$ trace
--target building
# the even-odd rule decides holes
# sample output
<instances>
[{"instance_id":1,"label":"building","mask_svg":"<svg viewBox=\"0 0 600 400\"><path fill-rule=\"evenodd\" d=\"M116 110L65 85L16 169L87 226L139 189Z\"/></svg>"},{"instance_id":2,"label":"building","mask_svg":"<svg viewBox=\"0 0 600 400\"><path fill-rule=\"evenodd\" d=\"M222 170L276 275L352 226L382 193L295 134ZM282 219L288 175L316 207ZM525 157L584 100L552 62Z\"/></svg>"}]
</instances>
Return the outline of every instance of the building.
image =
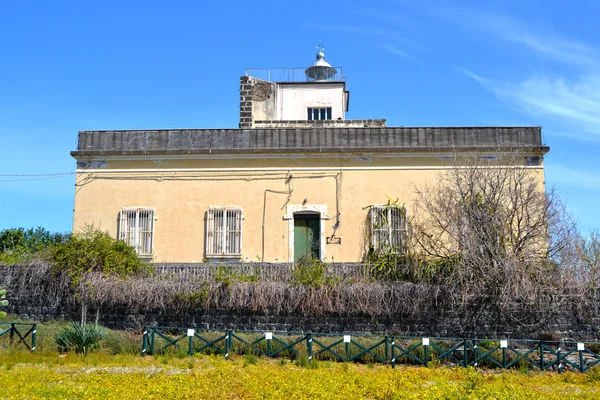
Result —
<instances>
[{"instance_id":1,"label":"building","mask_svg":"<svg viewBox=\"0 0 600 400\"><path fill-rule=\"evenodd\" d=\"M363 261L369 249L390 246L402 248L406 233L406 213L413 199L411 184L436 180L436 175L448 168L451 156L465 154L491 158L504 154L519 155L544 184L543 157L550 149L542 144L540 127L387 127L385 120L346 120L350 97L341 69L331 67L320 50L316 62L306 69L252 70L240 78L240 120L238 129L193 129L86 131L79 132L77 151L70 153L77 161L74 225L75 232L92 223L133 245L141 257L157 262L248 261L293 262L304 256L339 262ZM384 207L389 199L398 199L398 206Z\"/></svg>"}]
</instances>

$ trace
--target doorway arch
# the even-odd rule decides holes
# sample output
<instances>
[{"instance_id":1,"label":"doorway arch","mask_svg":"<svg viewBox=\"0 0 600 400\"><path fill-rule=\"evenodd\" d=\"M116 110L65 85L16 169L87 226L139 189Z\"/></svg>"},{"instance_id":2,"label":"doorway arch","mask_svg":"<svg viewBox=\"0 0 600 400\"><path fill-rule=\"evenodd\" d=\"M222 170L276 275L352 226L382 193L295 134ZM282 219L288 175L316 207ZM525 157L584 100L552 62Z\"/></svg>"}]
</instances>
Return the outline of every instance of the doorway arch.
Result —
<instances>
[{"instance_id":1,"label":"doorway arch","mask_svg":"<svg viewBox=\"0 0 600 400\"><path fill-rule=\"evenodd\" d=\"M287 205L284 219L288 219L288 262L295 262L302 255L296 254L304 248L307 254L309 250L315 257L318 253L318 260L325 261L325 220L331 219L327 212L327 205L307 205ZM300 237L296 235L305 235Z\"/></svg>"}]
</instances>

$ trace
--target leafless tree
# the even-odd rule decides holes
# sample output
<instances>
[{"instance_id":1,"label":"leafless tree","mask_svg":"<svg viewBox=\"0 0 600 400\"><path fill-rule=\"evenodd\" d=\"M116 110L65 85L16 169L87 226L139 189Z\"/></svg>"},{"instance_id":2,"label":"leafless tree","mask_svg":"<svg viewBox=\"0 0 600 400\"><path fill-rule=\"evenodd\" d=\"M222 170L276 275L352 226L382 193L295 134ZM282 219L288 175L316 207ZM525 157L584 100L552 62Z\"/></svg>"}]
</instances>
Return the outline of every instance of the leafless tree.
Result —
<instances>
[{"instance_id":1,"label":"leafless tree","mask_svg":"<svg viewBox=\"0 0 600 400\"><path fill-rule=\"evenodd\" d=\"M564 298L565 277L558 264L552 261L566 248L576 231L575 223L569 218L559 198L552 190L546 191L539 169L529 168L524 157L502 157L491 160L478 157L457 157L450 168L434 184L415 188L417 196L411 235L413 253L417 254L415 269L434 268L437 281L455 289L456 309L462 316L465 326L476 324L484 314L519 324L541 323L560 307ZM432 276L431 272L420 275Z\"/></svg>"}]
</instances>

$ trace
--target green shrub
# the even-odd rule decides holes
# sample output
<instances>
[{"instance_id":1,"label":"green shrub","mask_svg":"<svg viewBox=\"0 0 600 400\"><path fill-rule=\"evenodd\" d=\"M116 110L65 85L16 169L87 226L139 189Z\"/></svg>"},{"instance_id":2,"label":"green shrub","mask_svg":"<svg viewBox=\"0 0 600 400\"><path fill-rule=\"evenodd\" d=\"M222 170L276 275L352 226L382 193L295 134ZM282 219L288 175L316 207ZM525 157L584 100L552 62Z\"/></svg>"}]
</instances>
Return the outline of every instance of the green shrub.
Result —
<instances>
[{"instance_id":1,"label":"green shrub","mask_svg":"<svg viewBox=\"0 0 600 400\"><path fill-rule=\"evenodd\" d=\"M81 324L73 322L56 335L55 341L61 352L75 351L77 353L87 354L87 353L95 350L106 336L106 332L101 326L93 324Z\"/></svg>"},{"instance_id":2,"label":"green shrub","mask_svg":"<svg viewBox=\"0 0 600 400\"><path fill-rule=\"evenodd\" d=\"M27 261L33 255L42 252L68 240L71 234L66 233L53 233L48 231L41 227L34 228L36 229L12 228L0 231L0 262L9 264Z\"/></svg>"},{"instance_id":3,"label":"green shrub","mask_svg":"<svg viewBox=\"0 0 600 400\"><path fill-rule=\"evenodd\" d=\"M296 366L305 368L309 366L309 361L307 356L303 354L304 355L300 355L295 361L295 364Z\"/></svg>"},{"instance_id":4,"label":"green shrub","mask_svg":"<svg viewBox=\"0 0 600 400\"><path fill-rule=\"evenodd\" d=\"M334 283L326 277L327 271L327 266L324 262L306 257L302 257L294 266L292 273L292 283L300 285L319 287L327 285Z\"/></svg>"},{"instance_id":5,"label":"green shrub","mask_svg":"<svg viewBox=\"0 0 600 400\"><path fill-rule=\"evenodd\" d=\"M101 344L99 350L111 354L139 354L141 350L140 347L140 338L136 337L129 332L123 331L106 330L106 335Z\"/></svg>"},{"instance_id":6,"label":"green shrub","mask_svg":"<svg viewBox=\"0 0 600 400\"><path fill-rule=\"evenodd\" d=\"M253 365L257 364L258 360L258 358L256 355L249 353L251 354L246 354L244 357L244 367L246 367L249 365Z\"/></svg>"},{"instance_id":7,"label":"green shrub","mask_svg":"<svg viewBox=\"0 0 600 400\"><path fill-rule=\"evenodd\" d=\"M234 282L258 282L258 276L254 274L249 275L245 275L237 271L233 267L229 266L219 265L215 274L214 279L218 282L225 286L230 286Z\"/></svg>"},{"instance_id":8,"label":"green shrub","mask_svg":"<svg viewBox=\"0 0 600 400\"><path fill-rule=\"evenodd\" d=\"M59 244L53 249L52 258L54 265L55 271L67 271L74 286L79 283L83 274L87 272L102 272L106 274L115 274L123 277L132 275L143 271L146 264L139 260L133 247L127 245L124 241L113 239L108 233L95 228L91 225L87 225L82 233L74 234L68 241Z\"/></svg>"}]
</instances>

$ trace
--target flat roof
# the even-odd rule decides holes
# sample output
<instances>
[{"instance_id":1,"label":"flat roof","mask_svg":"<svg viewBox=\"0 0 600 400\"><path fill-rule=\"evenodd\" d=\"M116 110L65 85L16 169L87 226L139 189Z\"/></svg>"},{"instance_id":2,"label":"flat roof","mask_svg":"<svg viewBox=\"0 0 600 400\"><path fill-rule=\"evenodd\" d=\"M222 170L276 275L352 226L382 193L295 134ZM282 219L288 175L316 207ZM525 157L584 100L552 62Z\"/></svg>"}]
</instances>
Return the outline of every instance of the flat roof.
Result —
<instances>
[{"instance_id":1,"label":"flat roof","mask_svg":"<svg viewBox=\"0 0 600 400\"><path fill-rule=\"evenodd\" d=\"M77 150L70 153L75 157L92 155L145 154L203 154L218 153L222 154L255 153L332 153L355 152L399 153L404 152L436 152L487 151L496 152L516 151L546 154L550 149L542 143L541 127L388 127L342 128L311 127L305 128L204 129L112 130L80 131Z\"/></svg>"}]
</instances>

